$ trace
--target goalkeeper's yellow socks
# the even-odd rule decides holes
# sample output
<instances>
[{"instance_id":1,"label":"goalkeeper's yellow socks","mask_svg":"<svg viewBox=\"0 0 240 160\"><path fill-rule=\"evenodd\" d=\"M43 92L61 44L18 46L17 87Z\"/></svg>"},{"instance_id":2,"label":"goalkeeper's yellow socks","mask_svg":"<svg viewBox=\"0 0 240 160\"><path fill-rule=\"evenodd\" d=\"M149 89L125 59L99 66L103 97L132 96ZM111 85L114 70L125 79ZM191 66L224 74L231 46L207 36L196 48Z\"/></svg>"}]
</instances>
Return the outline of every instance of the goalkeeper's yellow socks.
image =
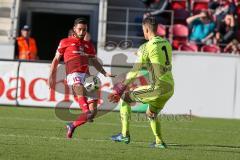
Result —
<instances>
[{"instance_id":1,"label":"goalkeeper's yellow socks","mask_svg":"<svg viewBox=\"0 0 240 160\"><path fill-rule=\"evenodd\" d=\"M151 118L150 120L150 124L154 135L156 139L156 144L160 144L163 143L161 133L160 121L159 123L157 116L156 118Z\"/></svg>"},{"instance_id":2,"label":"goalkeeper's yellow socks","mask_svg":"<svg viewBox=\"0 0 240 160\"><path fill-rule=\"evenodd\" d=\"M122 100L120 102L120 113L122 125L122 135L123 137L130 136L129 133L129 124L131 113L131 106L127 103Z\"/></svg>"}]
</instances>

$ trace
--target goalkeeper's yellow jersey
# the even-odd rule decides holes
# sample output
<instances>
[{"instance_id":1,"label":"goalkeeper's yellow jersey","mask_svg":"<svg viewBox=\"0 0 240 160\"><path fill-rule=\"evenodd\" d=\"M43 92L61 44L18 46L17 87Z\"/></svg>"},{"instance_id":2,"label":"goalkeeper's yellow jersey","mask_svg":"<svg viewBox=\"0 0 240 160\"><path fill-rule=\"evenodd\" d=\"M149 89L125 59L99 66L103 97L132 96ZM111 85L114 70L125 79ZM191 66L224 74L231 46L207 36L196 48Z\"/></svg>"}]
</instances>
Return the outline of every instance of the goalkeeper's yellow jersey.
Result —
<instances>
[{"instance_id":1,"label":"goalkeeper's yellow jersey","mask_svg":"<svg viewBox=\"0 0 240 160\"><path fill-rule=\"evenodd\" d=\"M149 71L149 75L152 82L151 85L157 86L161 87L161 82L164 82L174 86L174 82L171 70L172 70L172 48L170 43L166 40L158 36L156 36L149 41L140 46L140 47L137 54L138 54L138 58L132 69L127 75L126 79L123 83L127 85L130 83L135 80L135 79L138 75L139 71L144 67L145 68Z\"/></svg>"}]
</instances>

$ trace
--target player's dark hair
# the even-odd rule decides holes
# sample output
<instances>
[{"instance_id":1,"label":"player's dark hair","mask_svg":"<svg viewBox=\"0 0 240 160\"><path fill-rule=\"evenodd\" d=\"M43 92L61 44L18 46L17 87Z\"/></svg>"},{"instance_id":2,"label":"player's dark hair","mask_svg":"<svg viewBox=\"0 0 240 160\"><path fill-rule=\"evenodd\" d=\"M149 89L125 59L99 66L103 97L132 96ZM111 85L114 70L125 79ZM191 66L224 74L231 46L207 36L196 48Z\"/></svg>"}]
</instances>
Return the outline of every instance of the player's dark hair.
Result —
<instances>
[{"instance_id":1,"label":"player's dark hair","mask_svg":"<svg viewBox=\"0 0 240 160\"><path fill-rule=\"evenodd\" d=\"M151 16L148 17L145 18L145 20L144 18L142 24L145 25L147 25L151 31L155 33L157 31L157 27L158 25L155 17Z\"/></svg>"},{"instance_id":2,"label":"player's dark hair","mask_svg":"<svg viewBox=\"0 0 240 160\"><path fill-rule=\"evenodd\" d=\"M78 24L87 24L87 20L84 18L77 18L76 20L75 18L74 25L75 26Z\"/></svg>"}]
</instances>

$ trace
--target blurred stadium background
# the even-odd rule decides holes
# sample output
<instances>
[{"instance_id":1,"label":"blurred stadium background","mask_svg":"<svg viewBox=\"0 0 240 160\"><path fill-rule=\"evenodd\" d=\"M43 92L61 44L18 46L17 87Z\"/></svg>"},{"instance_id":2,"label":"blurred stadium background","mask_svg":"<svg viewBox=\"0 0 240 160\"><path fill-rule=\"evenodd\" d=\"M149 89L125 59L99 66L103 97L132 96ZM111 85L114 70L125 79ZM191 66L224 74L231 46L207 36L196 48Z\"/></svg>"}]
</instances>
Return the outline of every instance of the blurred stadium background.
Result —
<instances>
[{"instance_id":1,"label":"blurred stadium background","mask_svg":"<svg viewBox=\"0 0 240 160\"><path fill-rule=\"evenodd\" d=\"M76 135L71 142L66 140L64 126L66 122L64 117L59 117L56 113L56 106L71 102L71 108L79 108L64 83L64 71L60 71L57 81L56 92L48 89L47 80L51 61L61 38L67 37L68 31L71 27L74 19L81 16L85 17L89 22L89 30L93 42L97 50L98 57L102 60L106 70L118 74L126 73L130 69L136 58L135 52L144 39L141 33L141 19L146 9L143 3L139 0L0 0L0 144L0 160L15 159L22 160L33 159L121 159L125 157L129 159L206 159L231 160L240 158L239 120L240 116L240 65L239 54L234 54L222 51L226 44L204 46L200 45L193 45L187 41L190 32L185 19L208 7L209 0L173 0L168 2L168 7L162 14L167 24L159 24L158 31L159 35L166 37L173 44L173 72L176 83L174 96L167 104L161 114L163 116L162 125L164 136L170 147L166 150L157 150L148 148L148 143L153 140L144 112L147 106L137 104L132 108L135 112L132 117L132 130L133 142L128 145L111 143L108 137L120 129L118 107L107 102L106 96L110 89L114 80L100 76L103 86L101 90L101 99L99 103L100 115L93 124L86 125L77 129ZM37 41L39 60L34 61L15 60L15 40L19 33L21 27L26 24L30 25L32 29L32 35ZM144 72L142 77L134 83L144 83L146 77ZM240 9L238 0L236 2L238 15ZM240 23L240 16L236 15L236 23ZM81 111L72 109L71 113L77 113ZM239 39L239 31L236 31L236 38ZM117 112L105 112L113 110Z\"/></svg>"}]
</instances>

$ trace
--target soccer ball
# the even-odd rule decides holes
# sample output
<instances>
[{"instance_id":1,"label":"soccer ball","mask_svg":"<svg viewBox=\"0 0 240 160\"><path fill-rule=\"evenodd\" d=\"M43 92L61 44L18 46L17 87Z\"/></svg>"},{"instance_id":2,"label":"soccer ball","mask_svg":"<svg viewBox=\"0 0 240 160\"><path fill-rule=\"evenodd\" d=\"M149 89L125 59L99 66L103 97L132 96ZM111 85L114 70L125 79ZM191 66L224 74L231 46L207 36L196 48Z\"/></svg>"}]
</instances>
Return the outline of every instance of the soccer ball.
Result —
<instances>
[{"instance_id":1,"label":"soccer ball","mask_svg":"<svg viewBox=\"0 0 240 160\"><path fill-rule=\"evenodd\" d=\"M84 82L84 86L87 91L90 92L96 90L98 90L100 88L101 84L100 79L96 76L90 76L86 78Z\"/></svg>"}]
</instances>

